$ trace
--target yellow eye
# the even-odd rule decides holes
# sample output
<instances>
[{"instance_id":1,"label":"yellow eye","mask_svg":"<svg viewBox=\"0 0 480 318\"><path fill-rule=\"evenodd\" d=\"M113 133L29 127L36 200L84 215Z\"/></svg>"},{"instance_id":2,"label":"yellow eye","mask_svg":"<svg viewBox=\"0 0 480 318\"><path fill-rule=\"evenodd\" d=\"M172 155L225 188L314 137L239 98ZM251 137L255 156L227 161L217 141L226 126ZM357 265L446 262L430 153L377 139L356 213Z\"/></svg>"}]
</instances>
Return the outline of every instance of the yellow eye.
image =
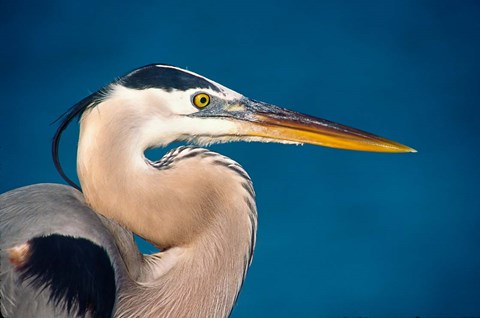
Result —
<instances>
[{"instance_id":1,"label":"yellow eye","mask_svg":"<svg viewBox=\"0 0 480 318\"><path fill-rule=\"evenodd\" d=\"M199 93L193 97L193 103L196 107L201 108L206 107L210 102L210 97L208 94L204 93Z\"/></svg>"}]
</instances>

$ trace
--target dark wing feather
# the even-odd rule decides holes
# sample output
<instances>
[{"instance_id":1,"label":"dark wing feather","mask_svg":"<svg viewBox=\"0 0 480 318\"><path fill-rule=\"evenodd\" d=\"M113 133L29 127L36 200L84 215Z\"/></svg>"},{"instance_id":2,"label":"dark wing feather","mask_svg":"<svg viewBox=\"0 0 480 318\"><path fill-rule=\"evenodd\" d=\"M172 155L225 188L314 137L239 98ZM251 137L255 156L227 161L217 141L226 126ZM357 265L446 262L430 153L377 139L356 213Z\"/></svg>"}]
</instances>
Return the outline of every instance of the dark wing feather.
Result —
<instances>
[{"instance_id":1,"label":"dark wing feather","mask_svg":"<svg viewBox=\"0 0 480 318\"><path fill-rule=\"evenodd\" d=\"M48 301L57 308L66 311L68 315L81 317L90 316L94 318L104 318L112 316L116 293L114 271L109 258L105 250L88 239L53 234L48 236L34 238L27 243L29 250L27 259L14 270L18 273L20 283L25 283L38 291L46 291L48 295Z\"/></svg>"},{"instance_id":2,"label":"dark wing feather","mask_svg":"<svg viewBox=\"0 0 480 318\"><path fill-rule=\"evenodd\" d=\"M50 184L41 184L13 190L0 196L0 308L4 317L111 317L116 301L116 293L121 287L122 277L128 276L123 258L128 256L119 253L115 239L100 217L86 205L80 192L70 187ZM16 255L11 248L20 247L27 247ZM139 250L132 250L134 256Z\"/></svg>"}]
</instances>

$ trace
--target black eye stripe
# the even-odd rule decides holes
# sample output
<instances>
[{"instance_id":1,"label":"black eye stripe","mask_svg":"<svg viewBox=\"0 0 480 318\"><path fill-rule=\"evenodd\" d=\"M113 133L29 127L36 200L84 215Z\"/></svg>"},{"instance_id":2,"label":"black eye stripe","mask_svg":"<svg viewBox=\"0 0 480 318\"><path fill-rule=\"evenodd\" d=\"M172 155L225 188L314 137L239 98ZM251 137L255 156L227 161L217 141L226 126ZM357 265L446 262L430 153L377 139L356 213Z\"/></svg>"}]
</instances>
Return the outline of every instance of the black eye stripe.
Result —
<instances>
[{"instance_id":1,"label":"black eye stripe","mask_svg":"<svg viewBox=\"0 0 480 318\"><path fill-rule=\"evenodd\" d=\"M135 89L160 88L171 92L174 89L184 91L194 88L207 88L219 92L221 90L208 80L196 74L190 73L178 68L166 65L151 64L135 70L120 78L121 85Z\"/></svg>"}]
</instances>

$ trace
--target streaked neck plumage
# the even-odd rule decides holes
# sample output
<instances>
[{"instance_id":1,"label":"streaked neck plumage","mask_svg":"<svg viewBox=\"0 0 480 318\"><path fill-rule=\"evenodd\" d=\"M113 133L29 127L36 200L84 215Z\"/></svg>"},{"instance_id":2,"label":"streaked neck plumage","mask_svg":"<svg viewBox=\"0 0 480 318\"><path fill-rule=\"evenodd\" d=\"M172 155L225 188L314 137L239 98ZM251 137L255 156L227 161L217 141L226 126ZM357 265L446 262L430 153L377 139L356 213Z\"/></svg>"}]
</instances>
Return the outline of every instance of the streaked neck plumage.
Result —
<instances>
[{"instance_id":1,"label":"streaked neck plumage","mask_svg":"<svg viewBox=\"0 0 480 318\"><path fill-rule=\"evenodd\" d=\"M247 173L235 162L225 157L201 148L183 147L168 153L161 161L152 163L144 157L144 152L152 143L144 138L152 132L145 133L143 122L153 115L125 104L119 105L111 99L85 112L82 118L78 154L78 174L86 200L95 211L118 222L160 248L162 252L144 258L139 275L125 284L131 284L128 292L121 291L116 311L122 313L121 317L227 317L235 301L251 259L255 242L256 222L256 210L252 185Z\"/></svg>"}]
</instances>

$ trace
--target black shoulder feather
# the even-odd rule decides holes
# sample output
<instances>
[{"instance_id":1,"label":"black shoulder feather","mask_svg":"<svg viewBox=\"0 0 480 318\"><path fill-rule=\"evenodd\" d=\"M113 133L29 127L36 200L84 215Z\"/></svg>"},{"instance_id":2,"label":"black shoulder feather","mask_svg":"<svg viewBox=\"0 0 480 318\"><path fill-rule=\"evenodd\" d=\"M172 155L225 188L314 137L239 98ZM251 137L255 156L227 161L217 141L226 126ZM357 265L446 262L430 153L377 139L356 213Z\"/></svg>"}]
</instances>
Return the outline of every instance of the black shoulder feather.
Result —
<instances>
[{"instance_id":1,"label":"black shoulder feather","mask_svg":"<svg viewBox=\"0 0 480 318\"><path fill-rule=\"evenodd\" d=\"M39 290L49 289L50 293L49 301L67 311L70 316L86 317L87 313L96 318L111 317L115 303L116 289L114 270L106 251L101 247L86 239L53 234L48 236L35 238L29 241L29 257L19 268L21 280L25 281L33 287Z\"/></svg>"}]
</instances>

